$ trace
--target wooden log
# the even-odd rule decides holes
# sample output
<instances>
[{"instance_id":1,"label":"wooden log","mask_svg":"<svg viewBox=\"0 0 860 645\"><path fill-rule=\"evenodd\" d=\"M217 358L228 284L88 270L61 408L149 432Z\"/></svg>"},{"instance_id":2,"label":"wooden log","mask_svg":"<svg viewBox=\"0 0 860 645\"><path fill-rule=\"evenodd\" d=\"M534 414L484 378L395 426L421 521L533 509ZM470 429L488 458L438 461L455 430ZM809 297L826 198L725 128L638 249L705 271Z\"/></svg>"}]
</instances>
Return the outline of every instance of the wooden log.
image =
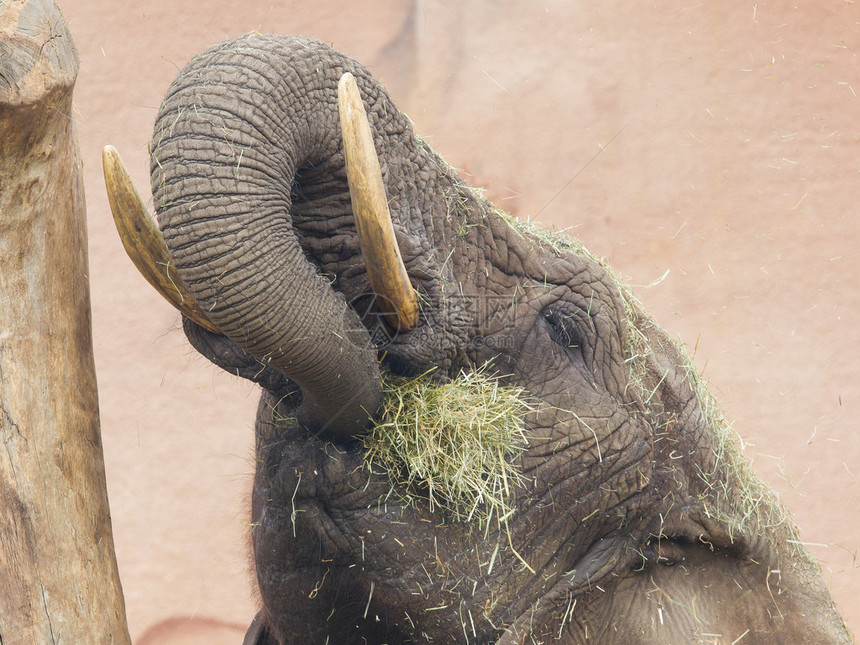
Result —
<instances>
[{"instance_id":1,"label":"wooden log","mask_svg":"<svg viewBox=\"0 0 860 645\"><path fill-rule=\"evenodd\" d=\"M91 334L85 207L80 162L72 116L72 93L78 69L77 50L53 0L0 0L0 641L5 645L43 643L130 643L114 549L105 480Z\"/></svg>"}]
</instances>

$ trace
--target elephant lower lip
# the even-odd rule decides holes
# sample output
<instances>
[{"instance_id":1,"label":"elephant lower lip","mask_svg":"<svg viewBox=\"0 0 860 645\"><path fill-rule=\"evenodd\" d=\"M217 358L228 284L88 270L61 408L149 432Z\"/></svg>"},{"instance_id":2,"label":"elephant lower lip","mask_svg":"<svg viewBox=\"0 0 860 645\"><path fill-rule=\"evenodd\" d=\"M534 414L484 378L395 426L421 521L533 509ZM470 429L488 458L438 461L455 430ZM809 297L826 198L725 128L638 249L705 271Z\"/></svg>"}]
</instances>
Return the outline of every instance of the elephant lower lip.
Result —
<instances>
[{"instance_id":1,"label":"elephant lower lip","mask_svg":"<svg viewBox=\"0 0 860 645\"><path fill-rule=\"evenodd\" d=\"M586 589L600 582L601 579L616 570L621 560L620 554L624 552L628 540L617 538L602 538L593 544L577 563L577 566L564 576L564 582L570 586L572 591Z\"/></svg>"},{"instance_id":2,"label":"elephant lower lip","mask_svg":"<svg viewBox=\"0 0 860 645\"><path fill-rule=\"evenodd\" d=\"M299 440L303 442L308 439L318 439L326 443L337 445L337 451L358 452L362 441L351 438L347 439L338 439L339 435L334 435L326 432L326 428L313 430L307 424L302 422L301 409L303 398L301 390L296 383L288 379L284 379L285 385L278 390L276 396L276 402L272 409L271 416L274 428L272 439Z\"/></svg>"},{"instance_id":3,"label":"elephant lower lip","mask_svg":"<svg viewBox=\"0 0 860 645\"><path fill-rule=\"evenodd\" d=\"M277 402L273 410L272 419L279 430L287 430L298 429L301 425L298 418L298 411L302 402L302 396L301 391L297 384L288 379L285 379L285 385L277 393Z\"/></svg>"}]
</instances>

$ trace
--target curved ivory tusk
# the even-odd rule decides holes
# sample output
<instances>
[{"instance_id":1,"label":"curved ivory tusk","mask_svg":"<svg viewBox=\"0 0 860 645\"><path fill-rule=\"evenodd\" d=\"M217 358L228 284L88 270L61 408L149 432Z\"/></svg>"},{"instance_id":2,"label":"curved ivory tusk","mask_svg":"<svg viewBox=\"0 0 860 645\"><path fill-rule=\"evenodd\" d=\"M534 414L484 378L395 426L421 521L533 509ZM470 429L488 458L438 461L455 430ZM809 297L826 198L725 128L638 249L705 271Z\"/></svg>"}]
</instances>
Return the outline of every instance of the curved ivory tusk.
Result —
<instances>
[{"instance_id":1,"label":"curved ivory tusk","mask_svg":"<svg viewBox=\"0 0 860 645\"><path fill-rule=\"evenodd\" d=\"M414 328L418 319L418 302L401 257L396 241L379 164L369 124L356 82L351 73L345 73L340 80L338 88L338 103L350 193L361 249L371 285L376 294L388 299L397 312L386 314L386 320L396 329L404 331Z\"/></svg>"},{"instance_id":2,"label":"curved ivory tusk","mask_svg":"<svg viewBox=\"0 0 860 645\"><path fill-rule=\"evenodd\" d=\"M176 272L161 234L146 210L116 149L112 146L104 146L103 151L103 164L106 188L115 224L127 254L144 278L167 300L184 315L199 325L214 333L221 333L199 307Z\"/></svg>"}]
</instances>

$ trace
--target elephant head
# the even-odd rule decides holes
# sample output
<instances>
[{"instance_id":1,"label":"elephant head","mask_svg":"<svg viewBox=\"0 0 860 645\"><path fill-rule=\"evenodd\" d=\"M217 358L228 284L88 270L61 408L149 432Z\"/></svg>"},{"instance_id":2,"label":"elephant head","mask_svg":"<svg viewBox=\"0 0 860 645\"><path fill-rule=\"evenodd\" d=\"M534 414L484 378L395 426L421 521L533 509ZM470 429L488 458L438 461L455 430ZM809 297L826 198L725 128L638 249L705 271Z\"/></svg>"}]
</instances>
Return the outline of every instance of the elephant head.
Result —
<instances>
[{"instance_id":1,"label":"elephant head","mask_svg":"<svg viewBox=\"0 0 860 645\"><path fill-rule=\"evenodd\" d=\"M214 363L263 386L256 427L257 468L252 501L252 543L263 608L245 642L602 642L832 643L850 640L817 569L772 493L756 479L734 448L731 433L682 351L647 316L610 270L573 240L561 240L519 223L480 198L419 137L365 68L321 43L298 38L254 35L223 43L194 58L170 88L156 122L151 151L153 196L166 249L157 263L176 267L169 284L184 285L185 332L194 346ZM372 423L380 400L380 374L415 375L431 371L440 381L487 364L505 381L525 389L534 408L525 418L528 446L515 459L524 476L507 522L481 531L427 504L407 504L391 493L389 477L366 465L364 449L353 437ZM357 80L382 172L376 183L384 188L403 269L405 302L414 289L419 307L380 348L373 345L363 297L375 291L373 266L352 214L364 192L348 181L343 140L350 137L338 107L338 82L346 72ZM410 307L397 297L388 321Z\"/></svg>"}]
</instances>

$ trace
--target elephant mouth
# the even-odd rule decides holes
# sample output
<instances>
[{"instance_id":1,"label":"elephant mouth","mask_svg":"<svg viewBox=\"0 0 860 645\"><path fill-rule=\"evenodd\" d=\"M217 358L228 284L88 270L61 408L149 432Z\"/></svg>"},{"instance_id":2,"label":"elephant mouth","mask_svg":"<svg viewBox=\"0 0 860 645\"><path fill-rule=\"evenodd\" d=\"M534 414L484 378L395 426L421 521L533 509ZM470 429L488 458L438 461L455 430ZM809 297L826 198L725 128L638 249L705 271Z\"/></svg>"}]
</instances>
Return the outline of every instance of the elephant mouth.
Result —
<instances>
[{"instance_id":1,"label":"elephant mouth","mask_svg":"<svg viewBox=\"0 0 860 645\"><path fill-rule=\"evenodd\" d=\"M359 457L367 471L383 475L404 504L415 507L426 506L432 512L438 508L455 521L475 522L487 527L514 513L517 497L525 482L518 457L528 446L527 415L534 411L533 403L520 387L505 385L486 369L460 373L455 379L441 381L428 374L415 377L397 376L386 370L382 371L383 399L379 415L361 439L333 444L341 453ZM319 434L302 425L298 412L302 403L302 394L298 384L285 380L279 390L277 403L271 411L273 429L269 440L295 442L318 438Z\"/></svg>"}]
</instances>

